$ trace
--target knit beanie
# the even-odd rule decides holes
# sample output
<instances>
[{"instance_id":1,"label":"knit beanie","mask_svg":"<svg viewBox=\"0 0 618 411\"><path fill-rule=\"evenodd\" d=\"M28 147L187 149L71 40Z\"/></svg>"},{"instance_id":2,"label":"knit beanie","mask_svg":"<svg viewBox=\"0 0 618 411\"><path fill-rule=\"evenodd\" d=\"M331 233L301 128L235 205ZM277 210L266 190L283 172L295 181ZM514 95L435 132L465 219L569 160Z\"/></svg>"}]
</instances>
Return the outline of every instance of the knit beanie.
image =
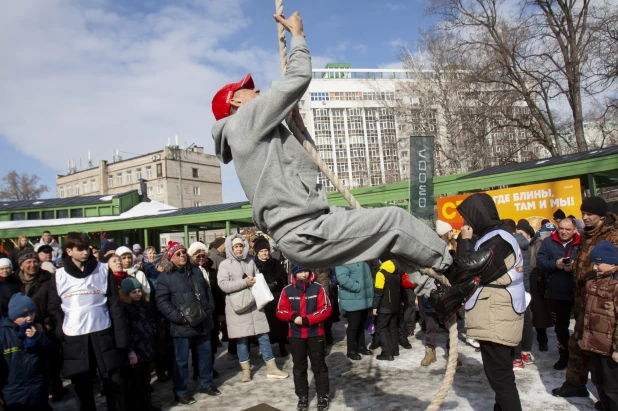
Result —
<instances>
[{"instance_id":1,"label":"knit beanie","mask_svg":"<svg viewBox=\"0 0 618 411\"><path fill-rule=\"evenodd\" d=\"M562 219L566 218L565 212L560 209L558 209L553 213L553 217L555 220L558 219Z\"/></svg>"},{"instance_id":2,"label":"knit beanie","mask_svg":"<svg viewBox=\"0 0 618 411\"><path fill-rule=\"evenodd\" d=\"M296 275L298 273L303 271L307 271L311 272L311 270L306 268L301 267L296 265L292 265L291 272L292 270L292 275Z\"/></svg>"},{"instance_id":3,"label":"knit beanie","mask_svg":"<svg viewBox=\"0 0 618 411\"><path fill-rule=\"evenodd\" d=\"M12 263L10 259L6 258L0 258L0 268L4 267L8 267L12 269L13 269Z\"/></svg>"},{"instance_id":4,"label":"knit beanie","mask_svg":"<svg viewBox=\"0 0 618 411\"><path fill-rule=\"evenodd\" d=\"M122 247L118 247L115 251L115 253L117 256L121 256L128 253L129 254L130 254L134 257L135 257L132 251L132 250L125 246L120 246Z\"/></svg>"},{"instance_id":5,"label":"knit beanie","mask_svg":"<svg viewBox=\"0 0 618 411\"><path fill-rule=\"evenodd\" d=\"M188 255L190 256L194 256L198 251L202 251L207 252L206 245L200 242L195 242L190 245L190 246L187 251Z\"/></svg>"},{"instance_id":6,"label":"knit beanie","mask_svg":"<svg viewBox=\"0 0 618 411\"><path fill-rule=\"evenodd\" d=\"M123 279L121 283L121 290L125 295L129 295L134 289L142 289L142 285L136 278L132 277L128 277L124 279Z\"/></svg>"},{"instance_id":7,"label":"knit beanie","mask_svg":"<svg viewBox=\"0 0 618 411\"><path fill-rule=\"evenodd\" d=\"M436 224L436 233L440 236L441 236L448 233L453 230L452 226L448 223L437 219Z\"/></svg>"},{"instance_id":8,"label":"knit beanie","mask_svg":"<svg viewBox=\"0 0 618 411\"><path fill-rule=\"evenodd\" d=\"M618 265L618 251L610 241L602 241L595 246L591 252L590 257L590 262L600 264L604 263L607 264Z\"/></svg>"},{"instance_id":9,"label":"knit beanie","mask_svg":"<svg viewBox=\"0 0 618 411\"><path fill-rule=\"evenodd\" d=\"M214 240L213 245L214 248L218 248L225 243L225 238L223 237L219 237Z\"/></svg>"},{"instance_id":10,"label":"knit beanie","mask_svg":"<svg viewBox=\"0 0 618 411\"><path fill-rule=\"evenodd\" d=\"M525 232L531 237L534 237L535 233L535 231L528 221L524 219L522 219L518 221L516 228Z\"/></svg>"},{"instance_id":11,"label":"knit beanie","mask_svg":"<svg viewBox=\"0 0 618 411\"><path fill-rule=\"evenodd\" d=\"M138 243L137 243L133 245L132 248L134 251L137 250L142 250L142 248L140 244Z\"/></svg>"},{"instance_id":12,"label":"knit beanie","mask_svg":"<svg viewBox=\"0 0 618 411\"><path fill-rule=\"evenodd\" d=\"M21 264L25 261L29 259L34 259L38 261L39 260L38 255L32 248L25 248L25 249L21 251L18 255L18 265L21 266Z\"/></svg>"},{"instance_id":13,"label":"knit beanie","mask_svg":"<svg viewBox=\"0 0 618 411\"><path fill-rule=\"evenodd\" d=\"M36 311L36 306L34 302L31 298L26 296L20 292L18 292L12 296L8 304L8 315L11 320L15 320L28 314Z\"/></svg>"},{"instance_id":14,"label":"knit beanie","mask_svg":"<svg viewBox=\"0 0 618 411\"><path fill-rule=\"evenodd\" d=\"M170 259L177 251L185 249L185 246L179 242L169 241L168 244L167 254L167 258Z\"/></svg>"},{"instance_id":15,"label":"knit beanie","mask_svg":"<svg viewBox=\"0 0 618 411\"><path fill-rule=\"evenodd\" d=\"M601 217L605 217L607 213L607 204L603 198L597 196L593 196L585 199L583 201L580 208L581 211L597 215Z\"/></svg>"},{"instance_id":16,"label":"knit beanie","mask_svg":"<svg viewBox=\"0 0 618 411\"><path fill-rule=\"evenodd\" d=\"M260 250L267 249L270 251L270 244L268 240L267 240L263 237L259 237L255 240L253 248L257 254Z\"/></svg>"},{"instance_id":17,"label":"knit beanie","mask_svg":"<svg viewBox=\"0 0 618 411\"><path fill-rule=\"evenodd\" d=\"M244 247L244 242L241 237L237 237L232 240L232 247L237 244L242 244Z\"/></svg>"}]
</instances>

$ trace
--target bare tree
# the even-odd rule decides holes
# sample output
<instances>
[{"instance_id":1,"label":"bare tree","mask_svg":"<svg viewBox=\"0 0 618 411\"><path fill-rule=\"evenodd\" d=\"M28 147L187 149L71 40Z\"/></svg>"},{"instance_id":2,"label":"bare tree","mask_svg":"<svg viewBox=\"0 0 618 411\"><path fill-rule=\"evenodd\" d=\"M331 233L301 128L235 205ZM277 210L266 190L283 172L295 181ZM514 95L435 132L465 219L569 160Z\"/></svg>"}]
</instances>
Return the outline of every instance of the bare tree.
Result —
<instances>
[{"instance_id":1,"label":"bare tree","mask_svg":"<svg viewBox=\"0 0 618 411\"><path fill-rule=\"evenodd\" d=\"M522 125L529 127L530 113L518 95L510 90L498 89L496 85L477 81L471 56L460 52L457 47L458 39L445 30L434 30L424 33L415 53L403 46L399 58L411 79L400 83L397 94L400 98L396 108L400 127L406 133L414 135L433 135L436 139L436 173L440 175L482 169L536 156L532 149L534 140Z\"/></svg>"},{"instance_id":2,"label":"bare tree","mask_svg":"<svg viewBox=\"0 0 618 411\"><path fill-rule=\"evenodd\" d=\"M587 151L587 145L583 125L584 117L582 105L582 69L588 58L588 52L594 32L590 28L588 16L591 0L528 0L525 5L532 15L531 21L536 22L539 29L538 37L547 44L540 56L552 74L549 79L553 80L554 86L566 97L572 112L574 133L578 151ZM554 51L557 45L558 53Z\"/></svg>"},{"instance_id":3,"label":"bare tree","mask_svg":"<svg viewBox=\"0 0 618 411\"><path fill-rule=\"evenodd\" d=\"M591 45L591 59L590 70L593 80L593 85L599 89L603 93L600 98L596 101L597 105L593 110L597 120L603 122L615 122L618 118L618 100L616 91L616 83L618 79L618 54L617 50L618 40L618 8L614 4L604 3L603 5L594 9L594 28L595 38Z\"/></svg>"},{"instance_id":4,"label":"bare tree","mask_svg":"<svg viewBox=\"0 0 618 411\"><path fill-rule=\"evenodd\" d=\"M583 129L584 113L582 101L582 89L591 94L598 92L593 85L595 78L581 75L591 62L590 56L596 33L596 25L590 25L590 11L598 8L602 0L524 0L516 5L502 0L432 0L428 12L441 16L444 21L437 28L452 33L457 39L457 48L460 53L474 57L472 70L477 81L491 86L498 90L510 91L528 107L532 121L519 125L527 128L535 140L541 144L553 155L561 155L564 147L570 150L570 142L565 140L563 130L567 127L573 126L577 151L585 151L587 147ZM561 107L568 105L567 113Z\"/></svg>"},{"instance_id":5,"label":"bare tree","mask_svg":"<svg viewBox=\"0 0 618 411\"><path fill-rule=\"evenodd\" d=\"M47 185L38 185L40 178L36 175L29 176L27 173L19 174L14 170L11 170L6 176L2 178L2 183L0 186L0 198L7 200L31 200L38 199L42 193L49 191Z\"/></svg>"}]
</instances>

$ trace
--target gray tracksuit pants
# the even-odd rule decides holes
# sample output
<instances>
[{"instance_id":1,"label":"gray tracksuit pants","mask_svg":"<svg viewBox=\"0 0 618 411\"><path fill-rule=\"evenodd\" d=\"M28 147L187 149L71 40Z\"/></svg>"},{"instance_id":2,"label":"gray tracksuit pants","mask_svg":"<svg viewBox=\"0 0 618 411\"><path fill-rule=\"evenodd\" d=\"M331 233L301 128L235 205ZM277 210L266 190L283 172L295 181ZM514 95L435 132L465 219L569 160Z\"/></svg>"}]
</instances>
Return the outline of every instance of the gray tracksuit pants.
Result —
<instances>
[{"instance_id":1,"label":"gray tracksuit pants","mask_svg":"<svg viewBox=\"0 0 618 411\"><path fill-rule=\"evenodd\" d=\"M441 272L453 262L447 244L443 242L433 230L404 210L397 207L389 207L372 209L352 210L340 207L332 207L329 213L320 215L314 219L303 223L280 238L275 238L282 252L292 262L305 268L317 268L342 265L379 258L387 248L396 256L397 261L408 273L411 282L417 284L416 294L427 296L435 287L434 280L414 270L411 262L423 267L431 267Z\"/></svg>"}]
</instances>

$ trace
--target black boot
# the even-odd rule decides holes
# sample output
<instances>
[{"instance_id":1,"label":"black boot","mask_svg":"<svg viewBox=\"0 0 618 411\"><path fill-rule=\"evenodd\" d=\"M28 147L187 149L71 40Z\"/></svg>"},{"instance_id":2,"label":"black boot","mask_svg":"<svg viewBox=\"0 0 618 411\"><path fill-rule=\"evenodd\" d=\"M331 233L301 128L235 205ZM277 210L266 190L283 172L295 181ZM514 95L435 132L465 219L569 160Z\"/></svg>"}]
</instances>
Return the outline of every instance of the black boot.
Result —
<instances>
[{"instance_id":1,"label":"black boot","mask_svg":"<svg viewBox=\"0 0 618 411\"><path fill-rule=\"evenodd\" d=\"M298 411L306 411L308 410L309 400L308 402L308 397L304 396L305 397L299 397L297 408Z\"/></svg>"},{"instance_id":2,"label":"black boot","mask_svg":"<svg viewBox=\"0 0 618 411\"><path fill-rule=\"evenodd\" d=\"M374 350L380 347L381 344L379 338L376 338L374 333L374 335L372 339L372 341L367 349Z\"/></svg>"},{"instance_id":3,"label":"black boot","mask_svg":"<svg viewBox=\"0 0 618 411\"><path fill-rule=\"evenodd\" d=\"M480 281L479 277L473 277L462 283L449 287L436 282L437 288L431 292L429 299L429 304L435 311L440 321L445 324L454 317L463 304L469 299L476 290Z\"/></svg>"},{"instance_id":4,"label":"black boot","mask_svg":"<svg viewBox=\"0 0 618 411\"><path fill-rule=\"evenodd\" d=\"M456 258L454 262L448 269L445 274L451 284L456 285L464 282L477 275L485 269L493 260L493 253L489 250L479 250Z\"/></svg>"},{"instance_id":5,"label":"black boot","mask_svg":"<svg viewBox=\"0 0 618 411\"><path fill-rule=\"evenodd\" d=\"M327 395L318 395L318 402L317 407L318 411L324 411L328 410L329 406L329 396Z\"/></svg>"},{"instance_id":6,"label":"black boot","mask_svg":"<svg viewBox=\"0 0 618 411\"><path fill-rule=\"evenodd\" d=\"M585 386L575 386L577 387L563 385L562 387L556 388L552 390L552 395L560 397L589 397L589 392Z\"/></svg>"},{"instance_id":7,"label":"black boot","mask_svg":"<svg viewBox=\"0 0 618 411\"><path fill-rule=\"evenodd\" d=\"M559 360L554 364L554 369L559 370L564 370L567 368L568 362L568 354L560 354Z\"/></svg>"}]
</instances>

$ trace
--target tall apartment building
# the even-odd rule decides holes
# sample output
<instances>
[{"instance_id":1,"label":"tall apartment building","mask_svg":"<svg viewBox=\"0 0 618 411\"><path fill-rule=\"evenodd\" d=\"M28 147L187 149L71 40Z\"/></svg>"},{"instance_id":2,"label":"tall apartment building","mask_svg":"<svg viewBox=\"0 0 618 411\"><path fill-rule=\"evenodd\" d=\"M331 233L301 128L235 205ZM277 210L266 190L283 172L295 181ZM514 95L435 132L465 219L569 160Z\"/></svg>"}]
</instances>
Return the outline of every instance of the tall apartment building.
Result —
<instances>
[{"instance_id":1,"label":"tall apartment building","mask_svg":"<svg viewBox=\"0 0 618 411\"><path fill-rule=\"evenodd\" d=\"M402 69L352 69L349 64L328 64L325 69L313 69L313 76L310 86L300 102L300 110L306 125L313 137L319 154L344 184L350 188L380 185L409 179L410 135L435 135L438 148L443 141L445 132L440 123L438 109L418 110L421 104L418 97L406 95L404 82L423 81L412 78L412 73ZM490 134L488 149L493 153L488 163L482 165L488 167L501 164L502 154L525 138L525 132L516 130L508 132L502 130ZM436 158L439 173L448 174L469 171L464 164L447 164L446 154L437 149ZM537 147L532 151L517 151L509 161L525 161L542 156L541 148ZM333 187L321 173L319 179L328 191L335 191ZM408 112L405 118L398 118L398 113ZM442 162L445 166L439 169Z\"/></svg>"},{"instance_id":2,"label":"tall apartment building","mask_svg":"<svg viewBox=\"0 0 618 411\"><path fill-rule=\"evenodd\" d=\"M203 206L222 203L222 187L220 163L216 156L204 153L202 146L183 149L176 146L168 146L161 150L124 160L117 157L110 163L102 159L97 166L63 175L58 175L56 182L57 198L84 196L117 194L139 188L141 179L145 179L148 198L179 208Z\"/></svg>"},{"instance_id":3,"label":"tall apartment building","mask_svg":"<svg viewBox=\"0 0 618 411\"><path fill-rule=\"evenodd\" d=\"M378 91L375 84L356 78L356 74L379 73L381 70L351 70L348 64L329 64L326 69L314 69L312 81L300 104L301 114L315 141L319 154L345 185L351 188L387 184L401 180L397 142L398 137L394 111L386 105L384 101L393 101L395 94L395 82L391 80L380 82ZM334 186L321 174L318 181L329 191L334 191Z\"/></svg>"}]
</instances>

